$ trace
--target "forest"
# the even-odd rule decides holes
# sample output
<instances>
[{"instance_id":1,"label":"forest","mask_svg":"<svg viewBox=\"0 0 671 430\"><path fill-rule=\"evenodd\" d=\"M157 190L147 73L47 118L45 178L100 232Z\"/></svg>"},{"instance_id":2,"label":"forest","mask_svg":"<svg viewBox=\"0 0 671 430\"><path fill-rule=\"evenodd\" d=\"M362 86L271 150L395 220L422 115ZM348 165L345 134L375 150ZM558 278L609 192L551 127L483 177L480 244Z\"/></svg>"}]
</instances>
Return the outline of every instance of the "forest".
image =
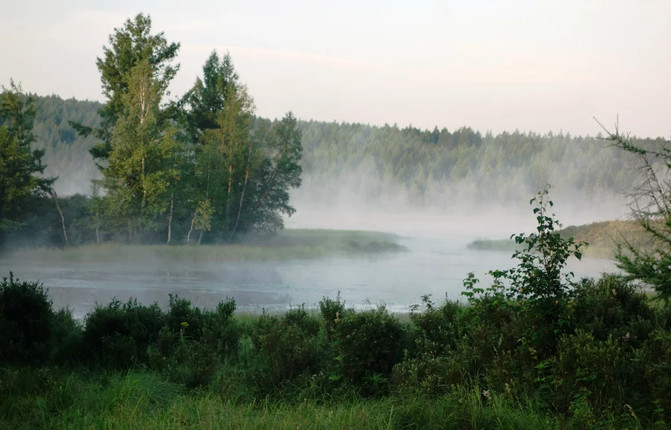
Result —
<instances>
[{"instance_id":1,"label":"forest","mask_svg":"<svg viewBox=\"0 0 671 430\"><path fill-rule=\"evenodd\" d=\"M409 208L473 213L528 201L537 227L530 233L513 234L511 268L491 268L487 282L465 272L461 300L436 301L429 295L420 296L406 314L391 314L384 305L357 311L339 296L323 298L314 309L299 304L281 313L242 314L231 297L203 309L172 293L166 307L137 301L98 303L84 318L76 318L68 308L56 309L42 282L17 280L11 272L0 284L0 427L13 428L552 428L667 428L671 422L671 233L670 142L663 139L637 139L614 129L593 137L513 131L494 135L463 127L455 130L306 121L289 114L278 120L256 117L253 102L228 56L211 53L192 89L174 100L167 100L167 86L179 68L175 61L180 45L152 32L150 17L139 14L114 31L98 61L105 103L32 95L13 82L0 93L0 247L6 252L48 244L47 252L109 245L143 250L158 244L179 254L209 243L231 247L246 236L273 237L295 211L294 202L370 204L392 209ZM569 259L580 260L589 244L573 238L554 214L554 200L577 195L599 209L627 194L631 197L631 216L648 242L623 239L614 258L621 273L577 280L567 269ZM343 246L358 248L361 256L381 247L401 252L388 235L350 231L354 238L371 237L365 247L347 237ZM295 232L311 240L329 233Z\"/></svg>"},{"instance_id":2,"label":"forest","mask_svg":"<svg viewBox=\"0 0 671 430\"><path fill-rule=\"evenodd\" d=\"M465 126L450 133L447 129L422 130L406 127L306 121L292 118L293 133L301 137L301 158L294 165L302 171L287 180L302 182L299 189L286 184L280 213L290 214L288 199L319 207L341 200L346 204L406 210L410 208L454 212L518 206L546 184L552 184L555 199L582 210L600 208L596 215L603 220L614 216L616 205L624 206L627 194L640 175L634 154L612 148L604 138L517 132L484 135ZM90 153L97 141L94 136L78 134L72 124L95 128L100 126L101 103L62 99L57 96L33 96L36 113L33 124L34 148L43 152L44 177L56 178L53 184L65 221L71 245L111 240L129 240L127 229L111 221L111 208L101 208L102 173ZM232 204L224 204L227 189L212 195L219 210L197 197L187 186L205 189L202 185L174 181L179 187L174 188L171 243L187 243L190 230L197 241L204 239L206 243L229 240L232 235L224 232L227 219L223 214L232 212ZM13 239L23 243L65 245L59 213L51 200L24 221L29 227L13 234ZM147 242L167 242L170 199L164 195L164 204L156 214ZM269 130L281 124L251 115L247 133L259 139L278 139L267 135ZM277 231L281 218L268 223L245 224L246 214L242 212L238 232L250 232L264 225L265 231ZM658 148L668 144L665 139L631 139L645 148ZM245 169L230 171L243 179L231 184L244 184ZM185 170L177 176L196 180L197 176ZM192 161L182 166L202 172ZM206 230L208 216L218 220ZM254 200L248 184L246 202ZM269 160L272 166L282 166L281 160ZM232 191L239 202L242 188ZM207 147L203 145L198 150L202 155ZM256 175L273 176L257 170Z\"/></svg>"}]
</instances>

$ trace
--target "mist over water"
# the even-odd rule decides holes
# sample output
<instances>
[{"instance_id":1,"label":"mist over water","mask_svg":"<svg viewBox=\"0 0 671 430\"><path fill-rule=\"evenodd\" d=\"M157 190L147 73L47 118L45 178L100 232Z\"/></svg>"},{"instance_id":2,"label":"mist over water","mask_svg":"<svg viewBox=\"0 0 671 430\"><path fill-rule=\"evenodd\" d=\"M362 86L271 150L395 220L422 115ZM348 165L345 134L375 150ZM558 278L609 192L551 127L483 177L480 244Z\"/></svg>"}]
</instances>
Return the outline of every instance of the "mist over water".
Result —
<instances>
[{"instance_id":1,"label":"mist over water","mask_svg":"<svg viewBox=\"0 0 671 430\"><path fill-rule=\"evenodd\" d=\"M313 259L297 259L282 261L167 261L150 254L142 261L121 261L105 263L75 262L65 263L0 260L0 272L6 276L11 270L21 280L43 282L57 308L68 307L81 319L98 304L105 305L114 298L124 302L135 297L140 303L167 306L170 294L177 294L200 307L212 307L227 297L234 297L240 311L260 312L264 309L278 311L303 304L309 308L316 308L323 297L335 298L339 291L346 305L360 309L382 305L395 312L407 312L412 304L420 303L423 295L430 294L436 303L445 299L462 300L463 280L472 271L485 287L490 280L486 272L493 269L507 269L515 264L510 252L478 251L466 248L471 241L484 238L501 239L516 233L533 231L535 223L530 207L514 212L460 214L448 215L439 211L403 209L352 207L347 209L335 202L329 207L319 207L298 201L296 213L286 221L287 228L316 228L378 231L395 233L407 251ZM569 268L578 278L616 270L612 260L584 258L582 262L572 261Z\"/></svg>"}]
</instances>

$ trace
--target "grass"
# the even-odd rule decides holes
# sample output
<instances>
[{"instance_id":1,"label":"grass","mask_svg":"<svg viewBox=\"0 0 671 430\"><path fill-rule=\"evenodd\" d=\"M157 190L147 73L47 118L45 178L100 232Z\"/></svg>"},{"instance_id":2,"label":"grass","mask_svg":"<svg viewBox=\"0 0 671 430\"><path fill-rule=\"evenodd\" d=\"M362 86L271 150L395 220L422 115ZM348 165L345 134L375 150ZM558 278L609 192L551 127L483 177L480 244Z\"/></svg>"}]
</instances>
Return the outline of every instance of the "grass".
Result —
<instances>
[{"instance_id":1,"label":"grass","mask_svg":"<svg viewBox=\"0 0 671 430\"><path fill-rule=\"evenodd\" d=\"M577 242L586 242L590 245L584 249L584 255L591 257L611 258L617 253L617 245L626 241L630 242L637 249L652 249L652 244L643 229L634 221L606 221L578 226L569 226L560 231L563 238L573 237ZM511 252L523 248L511 239L492 240L488 239L478 239L468 244L468 249L491 251Z\"/></svg>"},{"instance_id":2,"label":"grass","mask_svg":"<svg viewBox=\"0 0 671 430\"><path fill-rule=\"evenodd\" d=\"M431 398L416 396L394 396L375 399L352 399L327 402L310 399L287 401L263 399L247 402L237 402L204 388L189 391L175 384L165 381L155 374L139 371L108 373L93 373L83 370L73 371L37 369L6 369L1 370L0 403L0 428L126 428L271 429L331 429L364 428L368 429L465 428L560 428L559 420L538 412L532 403L516 404L498 396L484 397L479 389L457 390L448 395Z\"/></svg>"},{"instance_id":3,"label":"grass","mask_svg":"<svg viewBox=\"0 0 671 430\"><path fill-rule=\"evenodd\" d=\"M283 231L270 238L249 238L243 243L221 245L181 246L153 245L129 245L108 243L60 249L54 248L21 249L14 252L9 258L33 261L40 261L48 259L59 261L88 261L93 262L132 261L149 255L168 260L199 261L283 260L296 259L305 259L390 252L400 252L406 249L398 243L398 236L388 233L364 231L296 229Z\"/></svg>"}]
</instances>

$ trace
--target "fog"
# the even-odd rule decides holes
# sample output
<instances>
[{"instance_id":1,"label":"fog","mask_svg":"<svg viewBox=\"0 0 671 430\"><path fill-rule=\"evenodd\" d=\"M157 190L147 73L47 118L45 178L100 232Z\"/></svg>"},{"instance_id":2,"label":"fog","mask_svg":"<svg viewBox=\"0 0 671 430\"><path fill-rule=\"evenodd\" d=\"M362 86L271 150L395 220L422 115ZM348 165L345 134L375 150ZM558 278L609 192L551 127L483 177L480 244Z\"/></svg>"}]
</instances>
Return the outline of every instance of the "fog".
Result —
<instances>
[{"instance_id":1,"label":"fog","mask_svg":"<svg viewBox=\"0 0 671 430\"><path fill-rule=\"evenodd\" d=\"M316 308L323 297L335 298L338 292L348 306L360 309L384 305L393 312L408 312L412 304L420 303L423 295L431 295L434 301L462 300L463 280L472 271L485 287L490 280L486 272L493 269L506 269L515 264L509 252L477 251L466 247L472 240L485 238L500 239L515 233L532 232L536 223L527 199L516 208L495 207L469 213L414 208L390 197L386 202L395 202L394 206L362 202L354 196L343 192L326 205L305 200L299 192L293 197L297 212L286 220L286 228L317 228L378 231L395 233L406 251L363 255L277 261L230 261L208 262L165 261L149 253L143 261L132 260L103 263L80 262L60 263L45 261L0 260L0 272L6 275L11 271L21 280L38 280L44 283L56 308L69 307L78 318L82 318L98 304L104 305L114 298L124 302L133 297L146 304L157 302L163 307L167 306L170 294L178 294L200 307L211 307L228 297L234 298L241 312L281 311L293 306ZM612 260L584 258L582 262L572 261L569 267L578 277L593 276L616 270ZM574 209L563 214L578 223L588 222L591 214L585 215Z\"/></svg>"}]
</instances>

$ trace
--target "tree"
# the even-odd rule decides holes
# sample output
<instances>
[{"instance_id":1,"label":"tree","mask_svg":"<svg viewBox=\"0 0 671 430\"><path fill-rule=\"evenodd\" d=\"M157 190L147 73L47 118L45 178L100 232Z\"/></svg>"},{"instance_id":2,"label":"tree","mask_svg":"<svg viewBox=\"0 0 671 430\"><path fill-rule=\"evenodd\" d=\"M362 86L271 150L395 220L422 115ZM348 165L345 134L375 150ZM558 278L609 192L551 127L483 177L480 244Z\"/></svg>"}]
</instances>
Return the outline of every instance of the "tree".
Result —
<instances>
[{"instance_id":1,"label":"tree","mask_svg":"<svg viewBox=\"0 0 671 430\"><path fill-rule=\"evenodd\" d=\"M36 141L32 131L33 123L36 112L33 98L24 96L20 87L11 82L9 89L3 87L3 91L0 95L0 240L9 232L18 230L28 213L35 198L42 197L48 193L55 178L44 178L39 176L44 170L46 166L42 165L41 159L44 154L44 150L31 150L31 145Z\"/></svg>"},{"instance_id":2,"label":"tree","mask_svg":"<svg viewBox=\"0 0 671 430\"><path fill-rule=\"evenodd\" d=\"M203 79L198 78L193 88L183 99L182 103L187 109L185 114L191 139L194 144L194 179L190 204L192 208L189 236L194 227L205 226L220 240L231 241L240 233L255 231L266 233L275 232L283 227L281 214L291 215L294 210L289 204L289 188L300 186L301 135L294 117L290 114L281 121L272 123L267 121L253 119L254 106L245 86L240 84L228 54L220 58L214 51L205 63L203 70Z\"/></svg>"},{"instance_id":3,"label":"tree","mask_svg":"<svg viewBox=\"0 0 671 430\"><path fill-rule=\"evenodd\" d=\"M171 162L176 149L175 128L168 126L160 127L160 103L164 90L163 83L155 78L152 67L148 60L143 60L131 69L125 78L126 91L121 98L123 111L119 114L110 139L110 151L107 159L108 165L102 169L103 177L102 184L107 191L104 207L108 217L120 228L126 229L131 239L139 239L144 231L158 229L157 217L167 210L170 179L179 175Z\"/></svg>"},{"instance_id":4,"label":"tree","mask_svg":"<svg viewBox=\"0 0 671 430\"><path fill-rule=\"evenodd\" d=\"M91 148L91 153L94 158L103 161L107 159L111 151L112 130L116 126L118 118L124 110L123 95L128 92L128 76L133 68L143 61L147 62L152 71L152 75L159 89L164 92L179 69L179 64L171 64L177 55L180 43L169 43L165 38L163 33L151 35L151 17L139 13L133 20L128 19L122 28L115 29L113 34L109 36L109 46L103 47L104 57L98 58L96 63L101 75L103 93L108 100L100 111L102 122L101 128L96 130L77 124L72 124L79 132L87 135L91 133L103 141Z\"/></svg>"},{"instance_id":5,"label":"tree","mask_svg":"<svg viewBox=\"0 0 671 430\"><path fill-rule=\"evenodd\" d=\"M638 280L652 287L667 307L671 298L671 148L668 141L660 139L645 145L634 142L629 135L621 135L617 123L613 133L600 124L607 134L606 138L612 145L636 156L640 162L641 181L630 194L632 201L630 207L632 216L650 237L655 245L653 250L639 249L626 240L621 244L616 255L617 266L628 274L629 279Z\"/></svg>"},{"instance_id":6,"label":"tree","mask_svg":"<svg viewBox=\"0 0 671 430\"><path fill-rule=\"evenodd\" d=\"M282 120L274 122L266 131L258 133L266 156L259 167L254 189L254 202L249 209L247 220L249 230L256 230L266 233L274 232L283 228L283 222L282 215L291 215L296 211L289 203L289 189L300 187L302 170L300 162L302 157L302 134L298 128L297 121L292 113L288 113Z\"/></svg>"}]
</instances>

